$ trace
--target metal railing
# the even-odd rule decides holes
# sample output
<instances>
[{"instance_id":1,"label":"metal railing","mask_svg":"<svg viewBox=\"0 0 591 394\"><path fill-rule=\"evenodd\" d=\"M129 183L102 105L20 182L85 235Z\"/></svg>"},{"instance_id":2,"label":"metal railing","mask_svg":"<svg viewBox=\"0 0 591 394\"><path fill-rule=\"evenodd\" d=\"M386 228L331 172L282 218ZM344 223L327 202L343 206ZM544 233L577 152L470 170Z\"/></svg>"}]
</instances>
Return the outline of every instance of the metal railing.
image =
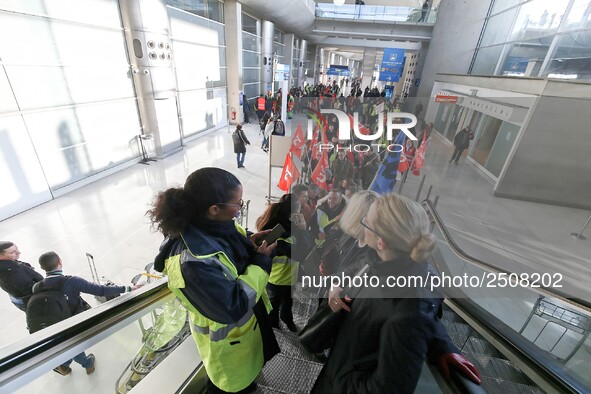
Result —
<instances>
[{"instance_id":1,"label":"metal railing","mask_svg":"<svg viewBox=\"0 0 591 394\"><path fill-rule=\"evenodd\" d=\"M425 11L421 8L397 6L356 5L343 5L339 6L328 3L317 3L316 8L316 17L321 19L338 20L355 20L371 22L396 22L417 23L434 24L437 16L437 11L433 9Z\"/></svg>"}]
</instances>

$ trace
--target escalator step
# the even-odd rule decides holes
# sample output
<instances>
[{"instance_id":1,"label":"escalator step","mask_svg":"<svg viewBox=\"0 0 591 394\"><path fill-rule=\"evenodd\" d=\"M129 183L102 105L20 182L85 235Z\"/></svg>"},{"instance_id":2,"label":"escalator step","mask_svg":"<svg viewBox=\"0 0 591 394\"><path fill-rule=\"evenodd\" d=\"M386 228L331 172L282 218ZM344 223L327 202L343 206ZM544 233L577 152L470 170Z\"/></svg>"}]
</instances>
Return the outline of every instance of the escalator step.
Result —
<instances>
[{"instance_id":1,"label":"escalator step","mask_svg":"<svg viewBox=\"0 0 591 394\"><path fill-rule=\"evenodd\" d=\"M318 363L294 358L279 354L266 364L261 373L257 379L258 385L260 390L272 390L270 391L258 391L264 393L286 393L290 394L309 393L322 368L322 364Z\"/></svg>"},{"instance_id":2,"label":"escalator step","mask_svg":"<svg viewBox=\"0 0 591 394\"><path fill-rule=\"evenodd\" d=\"M530 386L534 386L534 383L522 372L514 366L508 360L492 357L480 356L469 354L465 354L466 358L473 362L480 372L481 376L508 382Z\"/></svg>"},{"instance_id":3,"label":"escalator step","mask_svg":"<svg viewBox=\"0 0 591 394\"><path fill-rule=\"evenodd\" d=\"M287 331L280 330L274 329L275 335L280 347L282 355L302 360L316 362L317 358L312 354L305 350L305 349L300 343L298 339L297 334Z\"/></svg>"},{"instance_id":4,"label":"escalator step","mask_svg":"<svg viewBox=\"0 0 591 394\"><path fill-rule=\"evenodd\" d=\"M473 330L467 324L461 323L456 322L448 320L440 320L446 329L451 339L455 346L459 347L463 351L462 347L463 347L467 340Z\"/></svg>"},{"instance_id":5,"label":"escalator step","mask_svg":"<svg viewBox=\"0 0 591 394\"><path fill-rule=\"evenodd\" d=\"M462 350L463 353L470 353L476 356L485 356L503 359L505 358L497 349L488 342L486 340L471 336L468 340L465 346Z\"/></svg>"}]
</instances>

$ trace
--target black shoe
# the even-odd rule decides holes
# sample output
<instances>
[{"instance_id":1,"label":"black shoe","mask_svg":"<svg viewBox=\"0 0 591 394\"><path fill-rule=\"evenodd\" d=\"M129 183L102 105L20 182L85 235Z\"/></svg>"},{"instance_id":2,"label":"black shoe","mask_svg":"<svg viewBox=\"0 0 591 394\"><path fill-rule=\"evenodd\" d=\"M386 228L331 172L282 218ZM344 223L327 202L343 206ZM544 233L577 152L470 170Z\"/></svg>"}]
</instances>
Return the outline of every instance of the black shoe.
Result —
<instances>
[{"instance_id":1,"label":"black shoe","mask_svg":"<svg viewBox=\"0 0 591 394\"><path fill-rule=\"evenodd\" d=\"M455 164L456 166L459 165L458 161L456 161Z\"/></svg>"}]
</instances>

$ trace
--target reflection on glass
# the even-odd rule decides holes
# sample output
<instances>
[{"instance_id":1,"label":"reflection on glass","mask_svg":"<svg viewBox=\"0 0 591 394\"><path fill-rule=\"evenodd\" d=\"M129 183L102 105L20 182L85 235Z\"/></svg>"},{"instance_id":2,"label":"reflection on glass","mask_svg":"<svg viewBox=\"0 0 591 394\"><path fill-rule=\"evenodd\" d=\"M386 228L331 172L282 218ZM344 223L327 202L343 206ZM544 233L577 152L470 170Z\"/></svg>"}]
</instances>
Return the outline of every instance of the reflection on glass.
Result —
<instances>
[{"instance_id":1,"label":"reflection on glass","mask_svg":"<svg viewBox=\"0 0 591 394\"><path fill-rule=\"evenodd\" d=\"M548 34L557 29L564 15L568 2L566 1L542 0L533 0L520 6L518 15L511 33L508 39L512 41L523 40L527 40L531 38Z\"/></svg>"},{"instance_id":2,"label":"reflection on glass","mask_svg":"<svg viewBox=\"0 0 591 394\"><path fill-rule=\"evenodd\" d=\"M549 63L543 73L544 76L563 79L591 79L591 41L588 40L591 35L591 29L584 31L563 34L558 37L554 53L551 55Z\"/></svg>"},{"instance_id":3,"label":"reflection on glass","mask_svg":"<svg viewBox=\"0 0 591 394\"><path fill-rule=\"evenodd\" d=\"M496 45L498 46L487 47L478 49L474 63L470 72L470 74L481 75L493 75L496 65L498 61L504 45Z\"/></svg>"}]
</instances>

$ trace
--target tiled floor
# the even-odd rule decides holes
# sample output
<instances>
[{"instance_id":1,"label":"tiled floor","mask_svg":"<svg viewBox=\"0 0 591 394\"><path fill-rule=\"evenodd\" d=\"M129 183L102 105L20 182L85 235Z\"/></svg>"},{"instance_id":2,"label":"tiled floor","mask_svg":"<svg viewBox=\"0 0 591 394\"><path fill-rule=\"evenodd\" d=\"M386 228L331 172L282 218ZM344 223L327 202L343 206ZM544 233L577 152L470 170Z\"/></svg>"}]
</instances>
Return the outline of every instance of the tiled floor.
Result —
<instances>
[{"instance_id":1,"label":"tiled floor","mask_svg":"<svg viewBox=\"0 0 591 394\"><path fill-rule=\"evenodd\" d=\"M216 166L229 170L238 176L244 187L244 200L251 200L249 226L253 227L255 219L264 209L268 187L268 156L260 148L259 125L249 124L243 127L252 144L247 151L244 169L237 169L229 130L223 129L197 139L187 144L183 151L146 166L139 164L35 208L0 222L0 239L16 241L22 253L21 259L37 266L37 257L45 251L54 250L63 258L65 273L91 279L84 252L91 252L95 257L99 273L121 284L126 284L155 256L162 237L151 230L145 214L155 193L168 187L182 185L188 174L201 167ZM590 213L582 210L497 198L492 195L492 182L472 164L463 160L459 166L446 164L453 149L438 136L434 136L428 146L425 166L422 172L427 175L423 198L429 185L433 185L432 197L439 194L438 210L458 243L468 254L515 272L564 272L565 291L590 300L588 285L591 278L591 242L571 238L570 233L581 228ZM0 313L3 317L0 326L0 347L26 335L24 314L12 306L7 296L0 295ZM403 188L403 194L415 197L420 179L411 175ZM87 379L85 375L79 373L67 379ZM108 360L109 354L97 354L97 359ZM280 195L281 191L273 186L272 195ZM103 392L112 392L114 387L110 384ZM280 172L278 168L274 172L275 184ZM51 382L60 381L61 377L55 375ZM584 234L591 239L591 228Z\"/></svg>"}]
</instances>

